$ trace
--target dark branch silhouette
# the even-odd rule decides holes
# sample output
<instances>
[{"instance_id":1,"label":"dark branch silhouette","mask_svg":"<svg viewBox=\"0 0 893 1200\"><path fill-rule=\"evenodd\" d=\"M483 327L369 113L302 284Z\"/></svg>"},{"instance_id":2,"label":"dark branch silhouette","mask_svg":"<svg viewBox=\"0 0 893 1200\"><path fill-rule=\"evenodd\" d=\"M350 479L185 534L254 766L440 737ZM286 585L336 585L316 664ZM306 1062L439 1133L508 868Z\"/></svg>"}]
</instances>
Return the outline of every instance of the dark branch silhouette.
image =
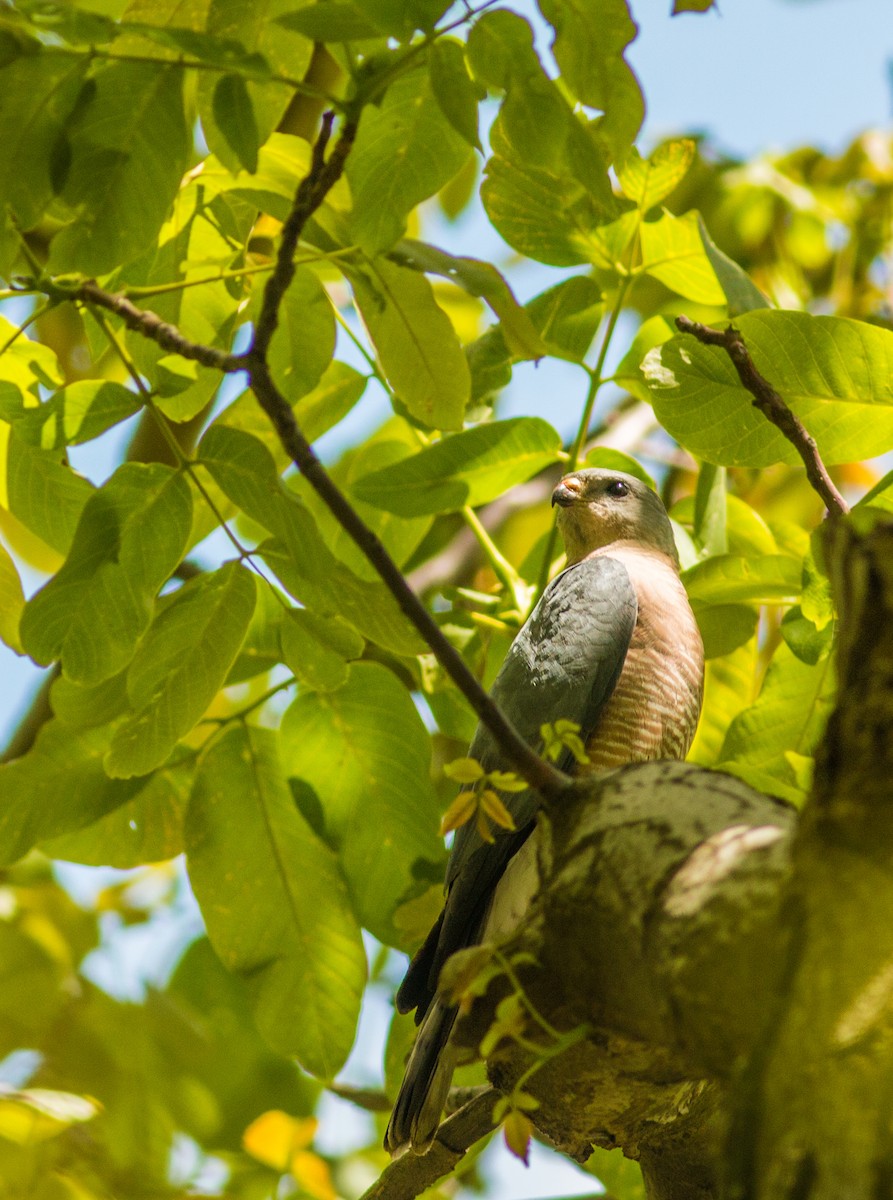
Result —
<instances>
[{"instance_id":1,"label":"dark branch silhouette","mask_svg":"<svg viewBox=\"0 0 893 1200\"><path fill-rule=\"evenodd\" d=\"M292 208L284 225L276 265L265 286L263 302L251 347L244 355L235 355L188 340L177 329L150 311L141 310L124 297L106 292L91 280L80 287L71 298L103 307L121 316L131 328L172 351L226 373L246 370L251 389L272 423L288 455L378 573L404 613L510 761L527 783L547 798L556 798L569 784L568 777L538 756L524 741L484 689L413 591L378 537L368 527L325 470L298 425L291 407L274 382L266 357L278 322L279 309L294 274L293 256L305 226L340 177L356 134L356 120L348 118L330 155L325 158L335 116L328 112L323 118L321 131L314 145L310 170L297 188Z\"/></svg>"},{"instance_id":2,"label":"dark branch silhouette","mask_svg":"<svg viewBox=\"0 0 893 1200\"><path fill-rule=\"evenodd\" d=\"M814 439L771 384L763 377L754 364L740 331L731 325L724 331L691 320L684 316L678 316L675 323L680 332L692 335L704 345L715 346L725 350L734 365L743 386L753 397L753 404L770 422L774 424L794 447L803 461L809 482L824 502L830 516L839 516L847 513L849 508L832 481L822 460Z\"/></svg>"}]
</instances>

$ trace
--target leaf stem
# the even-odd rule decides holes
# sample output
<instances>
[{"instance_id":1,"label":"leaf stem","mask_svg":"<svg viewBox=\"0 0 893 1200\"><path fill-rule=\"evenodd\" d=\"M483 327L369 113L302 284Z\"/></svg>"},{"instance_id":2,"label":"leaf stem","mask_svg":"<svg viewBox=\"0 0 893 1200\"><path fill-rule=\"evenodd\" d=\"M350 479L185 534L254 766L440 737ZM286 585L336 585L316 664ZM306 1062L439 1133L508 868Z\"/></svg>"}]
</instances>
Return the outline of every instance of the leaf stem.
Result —
<instances>
[{"instance_id":1,"label":"leaf stem","mask_svg":"<svg viewBox=\"0 0 893 1200\"><path fill-rule=\"evenodd\" d=\"M624 275L620 278L614 303L601 341L596 363L593 368L584 367L590 379L576 435L564 468L567 474L577 469L587 438L593 411L600 388L607 381L603 374L606 359L614 333L632 282L630 276ZM545 545L536 592L537 597L541 596L548 583L557 540L557 527L554 519Z\"/></svg>"},{"instance_id":2,"label":"leaf stem","mask_svg":"<svg viewBox=\"0 0 893 1200\"><path fill-rule=\"evenodd\" d=\"M474 510L469 506L464 506L461 511L464 521L478 542L494 572L506 590L512 597L519 614L522 619L528 611L531 592L513 566L503 555L495 544Z\"/></svg>"},{"instance_id":3,"label":"leaf stem","mask_svg":"<svg viewBox=\"0 0 893 1200\"><path fill-rule=\"evenodd\" d=\"M82 51L74 46L42 46L42 53L69 58L150 65L221 74L237 74L246 79L260 83L278 83L286 85L298 93L321 101L332 108L342 112L346 107L345 101L304 82L282 73L245 70L240 71L237 64L222 65L198 60L190 60L183 57L165 58L149 55L118 53L101 49L93 45Z\"/></svg>"}]
</instances>

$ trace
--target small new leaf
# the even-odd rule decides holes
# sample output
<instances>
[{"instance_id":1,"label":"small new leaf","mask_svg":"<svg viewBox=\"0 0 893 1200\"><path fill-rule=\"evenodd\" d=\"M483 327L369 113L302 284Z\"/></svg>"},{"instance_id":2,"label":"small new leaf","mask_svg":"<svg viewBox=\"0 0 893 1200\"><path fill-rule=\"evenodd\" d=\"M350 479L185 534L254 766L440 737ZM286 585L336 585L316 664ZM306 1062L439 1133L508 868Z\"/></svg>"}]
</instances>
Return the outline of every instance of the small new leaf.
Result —
<instances>
[{"instance_id":1,"label":"small new leaf","mask_svg":"<svg viewBox=\"0 0 893 1200\"><path fill-rule=\"evenodd\" d=\"M487 788L481 793L479 801L481 812L498 826L509 831L514 831L516 826L511 814L493 789Z\"/></svg>"},{"instance_id":2,"label":"small new leaf","mask_svg":"<svg viewBox=\"0 0 893 1200\"><path fill-rule=\"evenodd\" d=\"M444 765L443 770L445 775L456 782L462 784L469 784L474 783L483 778L484 772L480 763L473 759L467 757L454 760Z\"/></svg>"},{"instance_id":3,"label":"small new leaf","mask_svg":"<svg viewBox=\"0 0 893 1200\"><path fill-rule=\"evenodd\" d=\"M525 1165L529 1165L529 1154L532 1126L530 1119L522 1112L516 1109L509 1113L504 1123L503 1130L506 1146L513 1155L523 1161Z\"/></svg>"},{"instance_id":4,"label":"small new leaf","mask_svg":"<svg viewBox=\"0 0 893 1200\"><path fill-rule=\"evenodd\" d=\"M468 822L477 811L478 801L475 792L465 791L459 794L442 818L440 828L440 835L444 836ZM485 840L492 840L491 837Z\"/></svg>"},{"instance_id":5,"label":"small new leaf","mask_svg":"<svg viewBox=\"0 0 893 1200\"><path fill-rule=\"evenodd\" d=\"M588 764L589 760L584 743L579 735L580 726L566 719L560 719L553 724L547 723L541 727L541 735L543 739L543 754L549 761L557 761L564 750L568 750L578 764L583 765Z\"/></svg>"},{"instance_id":6,"label":"small new leaf","mask_svg":"<svg viewBox=\"0 0 893 1200\"><path fill-rule=\"evenodd\" d=\"M529 785L514 772L492 771L487 776L488 782L494 787L501 791L513 793L526 791Z\"/></svg>"}]
</instances>

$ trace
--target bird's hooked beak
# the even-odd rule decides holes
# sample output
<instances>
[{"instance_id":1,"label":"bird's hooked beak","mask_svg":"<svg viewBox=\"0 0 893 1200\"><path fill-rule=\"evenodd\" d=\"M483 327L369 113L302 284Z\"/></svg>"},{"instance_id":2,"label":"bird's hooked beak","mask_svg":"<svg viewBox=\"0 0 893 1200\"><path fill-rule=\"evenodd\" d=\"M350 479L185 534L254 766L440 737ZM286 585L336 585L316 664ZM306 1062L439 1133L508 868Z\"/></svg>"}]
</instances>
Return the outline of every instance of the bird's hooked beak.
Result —
<instances>
[{"instance_id":1,"label":"bird's hooked beak","mask_svg":"<svg viewBox=\"0 0 893 1200\"><path fill-rule=\"evenodd\" d=\"M551 500L552 508L557 504L563 508L569 507L579 499L582 491L582 481L576 475L568 475L561 480L553 491Z\"/></svg>"}]
</instances>

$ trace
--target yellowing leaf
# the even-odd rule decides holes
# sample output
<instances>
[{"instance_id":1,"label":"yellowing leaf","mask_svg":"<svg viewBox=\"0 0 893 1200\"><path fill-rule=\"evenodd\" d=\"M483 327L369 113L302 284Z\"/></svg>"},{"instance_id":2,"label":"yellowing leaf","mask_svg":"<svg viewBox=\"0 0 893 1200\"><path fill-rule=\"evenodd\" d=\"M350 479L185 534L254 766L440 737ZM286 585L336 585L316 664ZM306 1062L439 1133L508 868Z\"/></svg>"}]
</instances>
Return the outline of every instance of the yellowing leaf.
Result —
<instances>
[{"instance_id":1,"label":"yellowing leaf","mask_svg":"<svg viewBox=\"0 0 893 1200\"><path fill-rule=\"evenodd\" d=\"M296 1118L280 1110L270 1110L254 1120L243 1133L243 1148L253 1157L264 1164L284 1173L289 1168L293 1158L313 1141L318 1124L316 1118Z\"/></svg>"},{"instance_id":2,"label":"yellowing leaf","mask_svg":"<svg viewBox=\"0 0 893 1200\"><path fill-rule=\"evenodd\" d=\"M483 811L479 809L477 813L476 825L477 831L482 840L487 843L493 843L495 840L491 827Z\"/></svg>"},{"instance_id":3,"label":"yellowing leaf","mask_svg":"<svg viewBox=\"0 0 893 1200\"><path fill-rule=\"evenodd\" d=\"M42 1142L59 1134L71 1125L85 1122L96 1116L101 1109L98 1102L89 1097L58 1091L37 1088L20 1091L10 1091L0 1090L0 1137L23 1146Z\"/></svg>"},{"instance_id":4,"label":"yellowing leaf","mask_svg":"<svg viewBox=\"0 0 893 1200\"><path fill-rule=\"evenodd\" d=\"M336 1200L337 1194L332 1184L329 1168L326 1162L317 1155L305 1150L299 1150L292 1157L290 1167L292 1175L303 1190L316 1200Z\"/></svg>"},{"instance_id":5,"label":"yellowing leaf","mask_svg":"<svg viewBox=\"0 0 893 1200\"><path fill-rule=\"evenodd\" d=\"M440 828L440 835L444 836L468 822L477 810L477 797L475 793L466 791L459 794L442 818Z\"/></svg>"},{"instance_id":6,"label":"yellowing leaf","mask_svg":"<svg viewBox=\"0 0 893 1200\"><path fill-rule=\"evenodd\" d=\"M483 813L499 826L507 830L514 831L516 826L511 814L493 789L486 788L480 795L480 805Z\"/></svg>"},{"instance_id":7,"label":"yellowing leaf","mask_svg":"<svg viewBox=\"0 0 893 1200\"><path fill-rule=\"evenodd\" d=\"M509 792L520 792L526 790L529 785L514 772L493 771L488 774L488 781L496 788L502 791Z\"/></svg>"},{"instance_id":8,"label":"yellowing leaf","mask_svg":"<svg viewBox=\"0 0 893 1200\"><path fill-rule=\"evenodd\" d=\"M473 783L482 778L484 774L483 769L478 761L467 757L458 759L444 765L443 770L446 776L458 783L467 784Z\"/></svg>"}]
</instances>

